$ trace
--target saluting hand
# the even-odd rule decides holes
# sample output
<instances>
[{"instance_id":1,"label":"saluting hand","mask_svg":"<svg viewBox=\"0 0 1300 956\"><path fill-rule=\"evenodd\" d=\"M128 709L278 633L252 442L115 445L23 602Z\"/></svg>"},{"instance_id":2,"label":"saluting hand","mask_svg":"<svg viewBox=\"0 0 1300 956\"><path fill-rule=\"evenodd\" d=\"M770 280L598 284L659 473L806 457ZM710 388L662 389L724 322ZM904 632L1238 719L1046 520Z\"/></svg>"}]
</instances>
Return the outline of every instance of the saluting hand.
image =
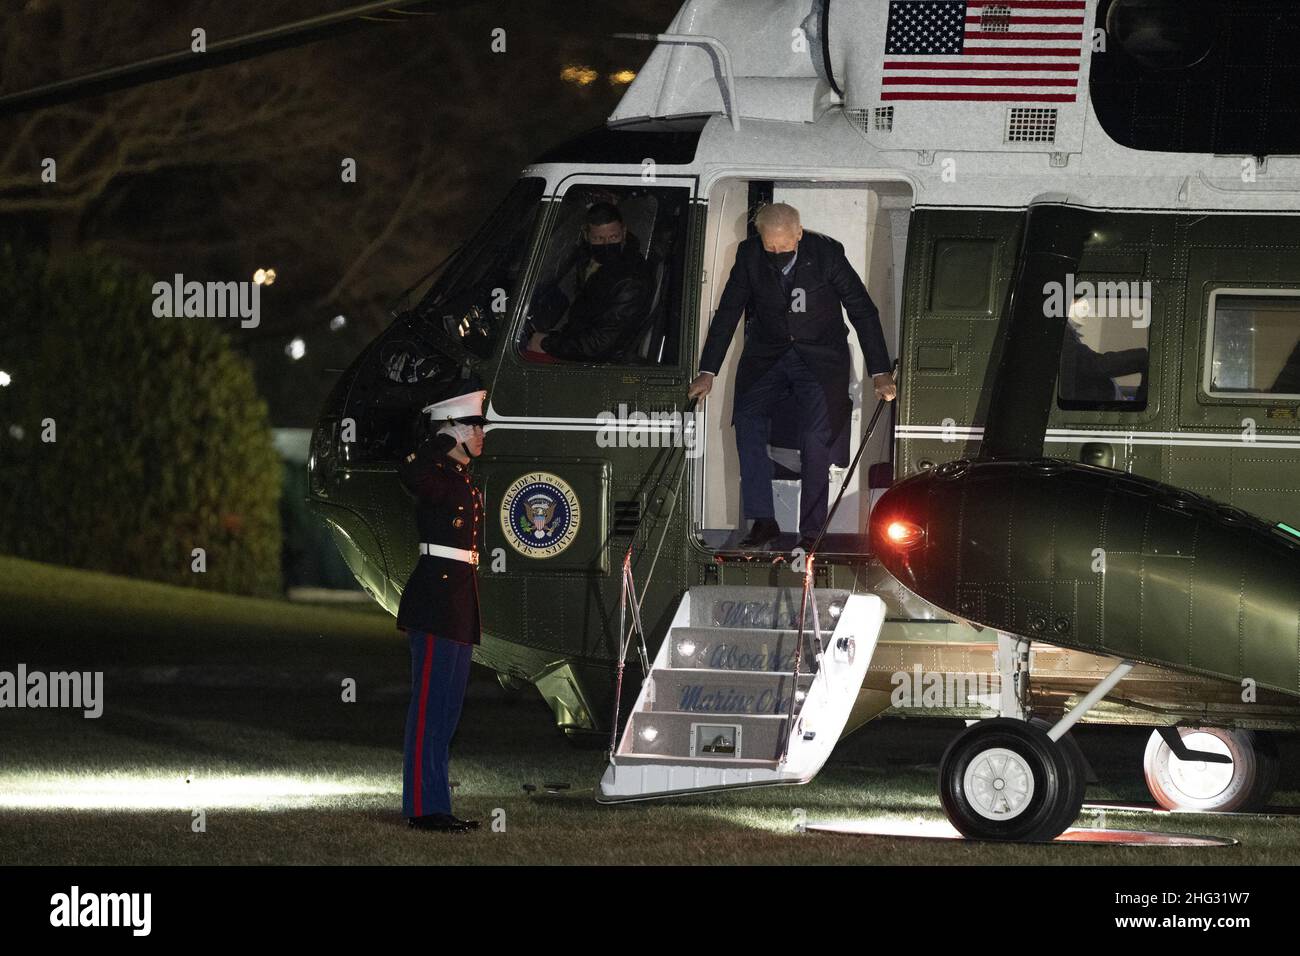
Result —
<instances>
[{"instance_id":1,"label":"saluting hand","mask_svg":"<svg viewBox=\"0 0 1300 956\"><path fill-rule=\"evenodd\" d=\"M707 373L700 373L692 382L688 389L688 400L697 398L707 396L711 390L714 375Z\"/></svg>"}]
</instances>

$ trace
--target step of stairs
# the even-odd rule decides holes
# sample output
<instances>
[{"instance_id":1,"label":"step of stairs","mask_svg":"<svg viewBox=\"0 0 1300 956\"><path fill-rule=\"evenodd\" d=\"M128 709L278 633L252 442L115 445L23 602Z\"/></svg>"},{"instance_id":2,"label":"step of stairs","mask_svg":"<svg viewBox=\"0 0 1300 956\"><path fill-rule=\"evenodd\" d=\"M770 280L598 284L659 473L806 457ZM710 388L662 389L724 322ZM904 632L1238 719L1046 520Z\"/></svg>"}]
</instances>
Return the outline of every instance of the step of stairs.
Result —
<instances>
[{"instance_id":1,"label":"step of stairs","mask_svg":"<svg viewBox=\"0 0 1300 956\"><path fill-rule=\"evenodd\" d=\"M792 672L747 671L673 668L652 671L652 685L647 702L649 710L654 712L673 711L710 715L723 714L788 714L790 706L790 691L794 685ZM799 690L805 695L814 677L801 668ZM796 698L796 713L801 700Z\"/></svg>"},{"instance_id":2,"label":"step of stairs","mask_svg":"<svg viewBox=\"0 0 1300 956\"><path fill-rule=\"evenodd\" d=\"M691 588L690 625L697 626L754 629L798 629L802 594L799 587L768 587L748 585L712 585ZM808 602L817 608L819 625L825 634L833 630L850 592L842 589L816 589ZM813 618L811 607L806 616L805 629L812 630Z\"/></svg>"},{"instance_id":3,"label":"step of stairs","mask_svg":"<svg viewBox=\"0 0 1300 956\"><path fill-rule=\"evenodd\" d=\"M686 626L673 629L669 637L668 666L672 668L713 669L728 671L776 672L792 672L794 665L794 653L798 635L797 630L701 626ZM807 672L816 668L813 633L809 629L805 633L800 665L801 672ZM823 644L831 632L827 630L823 632Z\"/></svg>"},{"instance_id":4,"label":"step of stairs","mask_svg":"<svg viewBox=\"0 0 1300 956\"><path fill-rule=\"evenodd\" d=\"M710 714L671 711L635 712L631 718L627 732L632 745L630 755L663 759L693 758L698 761L720 764L740 760L774 761L780 757L788 719L785 714Z\"/></svg>"}]
</instances>

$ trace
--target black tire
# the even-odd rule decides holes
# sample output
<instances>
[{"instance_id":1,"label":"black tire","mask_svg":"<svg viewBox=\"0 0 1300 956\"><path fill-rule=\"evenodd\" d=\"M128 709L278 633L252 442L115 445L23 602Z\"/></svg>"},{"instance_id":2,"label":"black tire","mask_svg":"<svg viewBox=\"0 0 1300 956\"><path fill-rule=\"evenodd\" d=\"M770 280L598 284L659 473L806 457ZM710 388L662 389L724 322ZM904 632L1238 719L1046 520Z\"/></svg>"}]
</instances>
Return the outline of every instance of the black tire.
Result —
<instances>
[{"instance_id":1,"label":"black tire","mask_svg":"<svg viewBox=\"0 0 1300 956\"><path fill-rule=\"evenodd\" d=\"M1084 801L1089 770L1088 764L1071 730L1061 737L1056 743L1057 748L1065 759L1068 766L1063 772L1069 784L1061 802L1061 816L1056 822L1060 825L1059 833L1069 829L1077 819ZM1039 718L1031 718L1030 724L1046 732L1051 728L1052 722Z\"/></svg>"},{"instance_id":2,"label":"black tire","mask_svg":"<svg viewBox=\"0 0 1300 956\"><path fill-rule=\"evenodd\" d=\"M1072 802L1078 787L1072 761L1039 727L1020 720L997 718L982 721L966 729L950 744L940 762L939 783L941 802L953 826L968 838L1001 841L1051 841L1063 831L1077 811Z\"/></svg>"}]
</instances>

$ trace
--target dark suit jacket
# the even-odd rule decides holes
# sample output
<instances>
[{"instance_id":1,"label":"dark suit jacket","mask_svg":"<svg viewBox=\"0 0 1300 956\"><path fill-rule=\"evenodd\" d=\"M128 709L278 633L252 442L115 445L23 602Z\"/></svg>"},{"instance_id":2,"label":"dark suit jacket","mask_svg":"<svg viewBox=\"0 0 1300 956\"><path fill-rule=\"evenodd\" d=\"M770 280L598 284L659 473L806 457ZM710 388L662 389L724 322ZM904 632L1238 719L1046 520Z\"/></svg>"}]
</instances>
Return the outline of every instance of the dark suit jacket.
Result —
<instances>
[{"instance_id":1,"label":"dark suit jacket","mask_svg":"<svg viewBox=\"0 0 1300 956\"><path fill-rule=\"evenodd\" d=\"M628 234L620 258L616 262L601 266L581 285L576 293L564 327L545 336L542 342L543 351L560 358L584 361L619 361L641 329L649 303L649 287L648 272L635 236ZM582 255L576 263L581 277L591 259Z\"/></svg>"},{"instance_id":2,"label":"dark suit jacket","mask_svg":"<svg viewBox=\"0 0 1300 956\"><path fill-rule=\"evenodd\" d=\"M427 439L397 467L402 486L416 498L416 519L421 541L464 549L476 549L477 532L483 520L481 496L465 467L446 455L455 441L444 433ZM436 637L472 644L480 643L480 621L476 569L467 562L421 554L401 596L396 625L412 630L430 632Z\"/></svg>"},{"instance_id":3,"label":"dark suit jacket","mask_svg":"<svg viewBox=\"0 0 1300 956\"><path fill-rule=\"evenodd\" d=\"M734 265L707 333L699 370L716 373L720 369L742 313L746 315L745 342L738 369L735 394L737 400L791 346L823 383L833 433L838 434L849 415L850 352L841 304L858 336L870 376L890 371L891 364L876 308L860 278L848 262L841 242L805 229L790 280L794 291L804 291L804 312L793 312L794 296L786 297L778 270L767 261L759 236L748 238L739 244Z\"/></svg>"}]
</instances>

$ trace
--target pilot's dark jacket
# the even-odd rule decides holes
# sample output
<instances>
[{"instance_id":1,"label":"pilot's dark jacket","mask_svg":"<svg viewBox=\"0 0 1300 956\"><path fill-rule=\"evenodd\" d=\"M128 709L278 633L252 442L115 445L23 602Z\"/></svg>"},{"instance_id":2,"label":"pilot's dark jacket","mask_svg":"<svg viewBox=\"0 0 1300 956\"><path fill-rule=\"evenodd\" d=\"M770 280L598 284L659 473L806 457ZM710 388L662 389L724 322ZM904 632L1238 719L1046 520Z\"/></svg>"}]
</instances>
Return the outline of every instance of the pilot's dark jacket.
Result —
<instances>
[{"instance_id":1,"label":"pilot's dark jacket","mask_svg":"<svg viewBox=\"0 0 1300 956\"><path fill-rule=\"evenodd\" d=\"M841 304L858 336L869 376L891 371L891 364L877 309L845 255L843 244L832 238L805 229L798 245L796 262L787 281L792 290L804 289L804 312L793 312L794 295L786 292L780 273L767 259L759 235L740 242L735 261L706 338L699 366L701 371L718 373L743 312L746 316L744 348L738 366L734 393L736 402L788 348L792 347L823 384L832 435L840 433L852 407L848 396L851 362Z\"/></svg>"},{"instance_id":2,"label":"pilot's dark jacket","mask_svg":"<svg viewBox=\"0 0 1300 956\"><path fill-rule=\"evenodd\" d=\"M541 344L545 352L562 359L585 361L619 361L643 327L649 305L649 278L647 266L639 251L639 241L630 233L626 233L621 256L613 263L602 265L583 281L590 261L587 255L579 257L577 263L579 287L563 327L545 336Z\"/></svg>"},{"instance_id":3,"label":"pilot's dark jacket","mask_svg":"<svg viewBox=\"0 0 1300 956\"><path fill-rule=\"evenodd\" d=\"M418 449L398 464L398 476L405 489L416 498L416 518L421 542L475 551L482 517L482 497L472 483L467 467L446 455L456 444L450 435L438 434L421 442ZM465 562L443 557L421 554L403 592L396 621L398 627L431 633L436 637L471 644L480 643L480 620L476 568Z\"/></svg>"}]
</instances>

